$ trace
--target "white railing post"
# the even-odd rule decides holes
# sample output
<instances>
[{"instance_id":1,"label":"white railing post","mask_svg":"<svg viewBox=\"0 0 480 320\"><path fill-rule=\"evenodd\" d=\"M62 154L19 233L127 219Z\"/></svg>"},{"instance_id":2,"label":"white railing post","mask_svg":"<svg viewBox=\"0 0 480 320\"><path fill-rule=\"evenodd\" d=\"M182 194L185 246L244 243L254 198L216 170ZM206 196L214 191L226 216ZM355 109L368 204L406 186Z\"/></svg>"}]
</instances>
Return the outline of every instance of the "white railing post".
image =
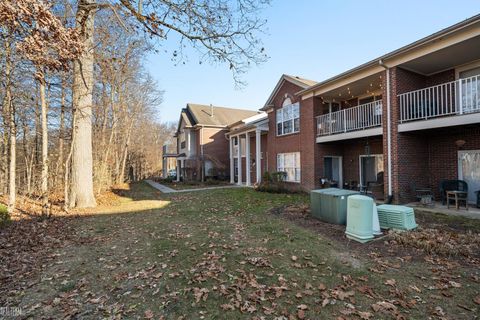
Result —
<instances>
[{"instance_id":1,"label":"white railing post","mask_svg":"<svg viewBox=\"0 0 480 320\"><path fill-rule=\"evenodd\" d=\"M346 109L342 110L343 112L343 122L344 132L348 131L347 130L346 125Z\"/></svg>"},{"instance_id":2,"label":"white railing post","mask_svg":"<svg viewBox=\"0 0 480 320\"><path fill-rule=\"evenodd\" d=\"M328 116L329 129L328 134L332 134L332 113L329 113Z\"/></svg>"},{"instance_id":3,"label":"white railing post","mask_svg":"<svg viewBox=\"0 0 480 320\"><path fill-rule=\"evenodd\" d=\"M458 80L459 92L459 114L462 115L463 113L463 96L462 83L462 79L460 79Z\"/></svg>"}]
</instances>

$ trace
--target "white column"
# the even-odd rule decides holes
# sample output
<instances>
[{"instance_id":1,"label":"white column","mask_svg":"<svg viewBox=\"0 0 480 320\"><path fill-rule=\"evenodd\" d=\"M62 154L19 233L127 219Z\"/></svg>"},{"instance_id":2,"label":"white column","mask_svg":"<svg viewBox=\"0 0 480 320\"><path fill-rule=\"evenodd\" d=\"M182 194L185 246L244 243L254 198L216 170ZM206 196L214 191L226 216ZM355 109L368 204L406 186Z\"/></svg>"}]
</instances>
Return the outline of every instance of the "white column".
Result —
<instances>
[{"instance_id":1,"label":"white column","mask_svg":"<svg viewBox=\"0 0 480 320\"><path fill-rule=\"evenodd\" d=\"M237 137L238 141L237 146L238 147L237 151L237 155L238 177L238 185L242 185L242 161L241 148L242 150L241 142L241 138L239 134Z\"/></svg>"},{"instance_id":2,"label":"white column","mask_svg":"<svg viewBox=\"0 0 480 320\"><path fill-rule=\"evenodd\" d=\"M261 160L261 130L257 129L256 130L256 182L257 184L261 182L261 167L262 169Z\"/></svg>"},{"instance_id":3,"label":"white column","mask_svg":"<svg viewBox=\"0 0 480 320\"><path fill-rule=\"evenodd\" d=\"M179 182L180 180L180 169L181 171L180 162L181 164L180 160L176 160L176 181Z\"/></svg>"},{"instance_id":4,"label":"white column","mask_svg":"<svg viewBox=\"0 0 480 320\"><path fill-rule=\"evenodd\" d=\"M246 185L249 186L251 185L251 167L250 162L251 164L250 153L250 135L248 131L246 134Z\"/></svg>"},{"instance_id":5,"label":"white column","mask_svg":"<svg viewBox=\"0 0 480 320\"><path fill-rule=\"evenodd\" d=\"M234 148L233 139L230 135L229 140L229 146L230 164L230 183L234 184Z\"/></svg>"}]
</instances>

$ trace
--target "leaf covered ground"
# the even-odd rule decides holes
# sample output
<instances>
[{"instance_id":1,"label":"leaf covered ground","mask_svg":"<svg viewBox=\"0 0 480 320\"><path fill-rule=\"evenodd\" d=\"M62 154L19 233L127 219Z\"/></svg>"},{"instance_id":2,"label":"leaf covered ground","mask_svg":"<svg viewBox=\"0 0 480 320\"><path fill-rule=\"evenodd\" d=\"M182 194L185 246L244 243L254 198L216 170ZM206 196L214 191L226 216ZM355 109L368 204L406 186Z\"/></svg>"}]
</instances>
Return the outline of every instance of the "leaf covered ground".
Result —
<instances>
[{"instance_id":1,"label":"leaf covered ground","mask_svg":"<svg viewBox=\"0 0 480 320\"><path fill-rule=\"evenodd\" d=\"M364 246L349 242L324 225L303 224L274 208L296 207L303 208L308 202L308 196L259 193L249 189L226 189L167 195L160 194L145 184L135 184L128 190L117 190L118 199L78 216L59 216L46 221L15 221L0 231L1 274L0 306L19 307L24 318L65 318L88 319L108 318L149 319L426 319L475 319L480 314L480 271L478 267L478 242L468 243L469 234L473 242L478 240L478 222L470 222L472 230L461 229L455 234L445 234L432 224L414 234L391 235ZM443 252L438 241L430 241L439 237L445 242L466 245L459 254L452 254L451 244ZM455 225L464 223L450 220L448 224Z\"/></svg>"}]
</instances>

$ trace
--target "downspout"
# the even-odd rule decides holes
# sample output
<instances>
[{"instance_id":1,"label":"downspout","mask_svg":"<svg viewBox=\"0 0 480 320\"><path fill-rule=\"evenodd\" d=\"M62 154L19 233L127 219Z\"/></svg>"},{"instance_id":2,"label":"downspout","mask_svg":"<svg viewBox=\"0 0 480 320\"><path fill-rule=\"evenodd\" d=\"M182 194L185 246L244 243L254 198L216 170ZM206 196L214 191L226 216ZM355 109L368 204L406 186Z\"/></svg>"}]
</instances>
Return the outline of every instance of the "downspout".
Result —
<instances>
[{"instance_id":1,"label":"downspout","mask_svg":"<svg viewBox=\"0 0 480 320\"><path fill-rule=\"evenodd\" d=\"M388 173L388 192L387 203L391 203L393 198L392 189L392 160L391 153L392 155L391 146L391 113L390 82L390 76L389 67L384 64L383 60L379 60L379 65L383 67L386 71L386 82L387 114L387 149L388 155L387 153L388 169L387 167Z\"/></svg>"}]
</instances>

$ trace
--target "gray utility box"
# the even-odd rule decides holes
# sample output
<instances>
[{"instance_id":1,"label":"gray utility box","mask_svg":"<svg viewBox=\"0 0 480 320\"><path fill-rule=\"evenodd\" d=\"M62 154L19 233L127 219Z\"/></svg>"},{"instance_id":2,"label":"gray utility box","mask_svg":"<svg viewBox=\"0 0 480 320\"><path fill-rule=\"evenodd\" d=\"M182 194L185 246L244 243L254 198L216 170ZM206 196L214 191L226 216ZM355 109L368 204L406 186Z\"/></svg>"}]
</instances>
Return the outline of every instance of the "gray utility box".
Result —
<instances>
[{"instance_id":1,"label":"gray utility box","mask_svg":"<svg viewBox=\"0 0 480 320\"><path fill-rule=\"evenodd\" d=\"M346 224L347 210L347 200L350 195L359 194L358 191L347 190L335 188L312 190L310 194L311 200L311 211L313 216L318 219L329 223L345 225Z\"/></svg>"}]
</instances>

